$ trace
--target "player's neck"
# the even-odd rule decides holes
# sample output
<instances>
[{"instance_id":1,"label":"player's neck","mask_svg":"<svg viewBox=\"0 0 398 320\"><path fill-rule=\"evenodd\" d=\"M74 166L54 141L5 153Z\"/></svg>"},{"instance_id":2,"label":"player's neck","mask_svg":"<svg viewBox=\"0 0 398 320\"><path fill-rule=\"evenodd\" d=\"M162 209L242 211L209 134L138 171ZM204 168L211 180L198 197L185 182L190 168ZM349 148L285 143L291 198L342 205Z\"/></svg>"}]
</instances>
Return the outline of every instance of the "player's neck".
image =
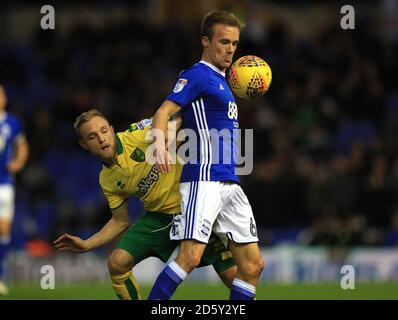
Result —
<instances>
[{"instance_id":1,"label":"player's neck","mask_svg":"<svg viewBox=\"0 0 398 320\"><path fill-rule=\"evenodd\" d=\"M114 165L118 165L119 164L117 158L117 154L115 154L115 156L111 158L106 159L102 159L103 164L108 167L110 168L111 167Z\"/></svg>"},{"instance_id":2,"label":"player's neck","mask_svg":"<svg viewBox=\"0 0 398 320\"><path fill-rule=\"evenodd\" d=\"M205 62L207 64L213 69L222 75L225 76L225 69L223 70L216 66L204 52L202 56L201 62Z\"/></svg>"}]
</instances>

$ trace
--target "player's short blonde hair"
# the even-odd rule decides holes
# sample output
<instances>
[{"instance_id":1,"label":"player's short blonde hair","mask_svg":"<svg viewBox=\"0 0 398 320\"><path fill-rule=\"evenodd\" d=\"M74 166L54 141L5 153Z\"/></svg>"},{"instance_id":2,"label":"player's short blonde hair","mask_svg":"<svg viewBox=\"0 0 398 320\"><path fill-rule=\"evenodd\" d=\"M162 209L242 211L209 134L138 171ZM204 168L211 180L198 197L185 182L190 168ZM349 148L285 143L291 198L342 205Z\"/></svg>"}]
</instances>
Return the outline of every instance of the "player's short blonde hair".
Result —
<instances>
[{"instance_id":1,"label":"player's short blonde hair","mask_svg":"<svg viewBox=\"0 0 398 320\"><path fill-rule=\"evenodd\" d=\"M240 31L244 27L244 23L243 23L232 13L224 11L212 11L205 16L202 21L201 28L201 36L206 36L211 40L214 33L213 26L216 24L225 24L230 26L237 27Z\"/></svg>"},{"instance_id":2,"label":"player's short blonde hair","mask_svg":"<svg viewBox=\"0 0 398 320\"><path fill-rule=\"evenodd\" d=\"M82 139L82 137L80 133L80 129L83 124L89 121L93 118L96 117L100 117L108 121L108 120L102 113L95 109L94 109L89 110L89 111L81 113L76 119L74 123L74 128L75 132L79 138L80 139Z\"/></svg>"}]
</instances>

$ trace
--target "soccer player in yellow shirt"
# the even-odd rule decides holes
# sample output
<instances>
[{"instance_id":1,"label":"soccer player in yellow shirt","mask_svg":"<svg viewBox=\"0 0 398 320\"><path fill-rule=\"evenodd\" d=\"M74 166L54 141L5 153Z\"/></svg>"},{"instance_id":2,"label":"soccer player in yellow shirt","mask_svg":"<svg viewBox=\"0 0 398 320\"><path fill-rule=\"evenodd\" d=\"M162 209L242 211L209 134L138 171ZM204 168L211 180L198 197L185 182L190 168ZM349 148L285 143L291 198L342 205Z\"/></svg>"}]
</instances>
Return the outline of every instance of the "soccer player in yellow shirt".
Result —
<instances>
[{"instance_id":1,"label":"soccer player in yellow shirt","mask_svg":"<svg viewBox=\"0 0 398 320\"><path fill-rule=\"evenodd\" d=\"M100 173L99 182L112 212L112 217L99 232L85 240L66 233L53 242L58 251L86 252L108 243L126 231L109 258L108 265L113 287L119 299L141 299L139 287L132 273L133 266L145 259L152 256L157 257L166 263L179 242L169 240L169 235L174 215L180 214L180 204L179 181L183 166L178 162L171 166L171 171L167 174L160 173L155 165L149 163L145 157L146 150L152 143L147 134L151 127L152 120L148 119L129 125L128 130L115 134L113 128L105 117L98 110L91 110L81 114L76 120L74 126L81 146L103 161L103 167ZM217 236L213 234L202 259L200 266L212 265L224 283L230 287L236 272L236 266L231 254L224 246ZM145 215L139 219L129 228L128 201L129 196L136 196L144 203Z\"/></svg>"}]
</instances>

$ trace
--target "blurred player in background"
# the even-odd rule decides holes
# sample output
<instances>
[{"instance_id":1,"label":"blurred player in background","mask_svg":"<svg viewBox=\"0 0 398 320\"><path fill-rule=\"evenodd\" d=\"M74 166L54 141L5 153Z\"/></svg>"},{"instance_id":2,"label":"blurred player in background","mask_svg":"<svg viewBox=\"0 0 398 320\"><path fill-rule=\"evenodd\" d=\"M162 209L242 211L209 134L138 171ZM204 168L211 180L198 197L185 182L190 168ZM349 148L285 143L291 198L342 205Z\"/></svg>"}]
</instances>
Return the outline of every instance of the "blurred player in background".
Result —
<instances>
[{"instance_id":1,"label":"blurred player in background","mask_svg":"<svg viewBox=\"0 0 398 320\"><path fill-rule=\"evenodd\" d=\"M0 83L0 295L6 295L9 291L4 281L5 273L5 261L10 241L11 228L14 214L14 175L20 171L26 164L28 157L28 144L19 122L14 116L5 111L7 103L7 98L5 89Z\"/></svg>"},{"instance_id":2,"label":"blurred player in background","mask_svg":"<svg viewBox=\"0 0 398 320\"><path fill-rule=\"evenodd\" d=\"M234 129L239 127L237 107L234 97L225 78L225 71L231 64L239 41L241 22L230 12L214 11L204 17L201 28L203 52L201 61L180 74L174 89L155 114L153 126L153 134L156 139L156 163L161 173L170 172L170 156L166 148L166 135L168 119L181 111L182 119L182 128L188 128L196 132L197 142L196 149L199 156L196 163L186 163L181 176L180 185L182 215L175 217L171 239L182 240L177 258L166 266L158 277L148 299L169 299L186 276L198 265L209 239L212 229L228 245L237 263L237 274L232 285L230 299L249 300L254 299L256 288L263 266L263 262L258 244L257 232L252 210L247 198L239 184L239 179L235 173L236 166L233 159L223 159L224 149L231 156L240 146L234 146L220 138L215 141L210 140L210 130L226 130L233 135ZM218 152L218 163L212 163L213 157Z\"/></svg>"},{"instance_id":3,"label":"blurred player in background","mask_svg":"<svg viewBox=\"0 0 398 320\"><path fill-rule=\"evenodd\" d=\"M169 240L169 234L174 216L180 213L179 181L182 169L182 164L172 165L169 175L161 174L155 166L146 161L145 152L153 141L146 139L152 122L149 118L130 125L128 130L115 134L113 128L102 114L95 110L91 110L82 114L76 119L75 128L81 146L103 161L103 167L100 173L100 184L112 212L112 217L106 225L97 233L86 240L65 233L53 242L58 251L86 252L110 242L123 233L129 227L128 200L129 196L136 196L144 203L145 213L124 235L109 258L108 266L114 290L120 299L140 299L140 291L132 272L132 267L148 257L157 257L164 262L168 260L179 242ZM226 285L230 287L236 272L236 267L231 254L223 245L217 236L213 235L209 245L206 249L200 266L212 265Z\"/></svg>"}]
</instances>

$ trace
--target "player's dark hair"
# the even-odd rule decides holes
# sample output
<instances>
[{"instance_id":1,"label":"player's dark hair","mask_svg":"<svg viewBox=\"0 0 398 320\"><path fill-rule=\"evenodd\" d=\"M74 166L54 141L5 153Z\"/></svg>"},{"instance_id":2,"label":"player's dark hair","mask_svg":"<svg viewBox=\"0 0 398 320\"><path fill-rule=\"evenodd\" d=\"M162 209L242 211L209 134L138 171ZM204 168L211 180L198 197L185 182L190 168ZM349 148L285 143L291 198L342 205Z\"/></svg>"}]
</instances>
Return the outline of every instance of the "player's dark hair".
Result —
<instances>
[{"instance_id":1,"label":"player's dark hair","mask_svg":"<svg viewBox=\"0 0 398 320\"><path fill-rule=\"evenodd\" d=\"M245 25L233 14L229 12L223 11L212 11L205 16L202 21L201 28L201 36L206 36L211 40L214 33L213 26L216 24L225 24L230 26L237 27L240 31Z\"/></svg>"},{"instance_id":2,"label":"player's dark hair","mask_svg":"<svg viewBox=\"0 0 398 320\"><path fill-rule=\"evenodd\" d=\"M89 121L93 118L96 117L100 117L108 121L107 119L102 113L95 109L94 109L89 110L89 111L81 113L76 119L74 123L74 128L75 132L79 138L80 139L82 138L80 133L80 129L83 124Z\"/></svg>"}]
</instances>

